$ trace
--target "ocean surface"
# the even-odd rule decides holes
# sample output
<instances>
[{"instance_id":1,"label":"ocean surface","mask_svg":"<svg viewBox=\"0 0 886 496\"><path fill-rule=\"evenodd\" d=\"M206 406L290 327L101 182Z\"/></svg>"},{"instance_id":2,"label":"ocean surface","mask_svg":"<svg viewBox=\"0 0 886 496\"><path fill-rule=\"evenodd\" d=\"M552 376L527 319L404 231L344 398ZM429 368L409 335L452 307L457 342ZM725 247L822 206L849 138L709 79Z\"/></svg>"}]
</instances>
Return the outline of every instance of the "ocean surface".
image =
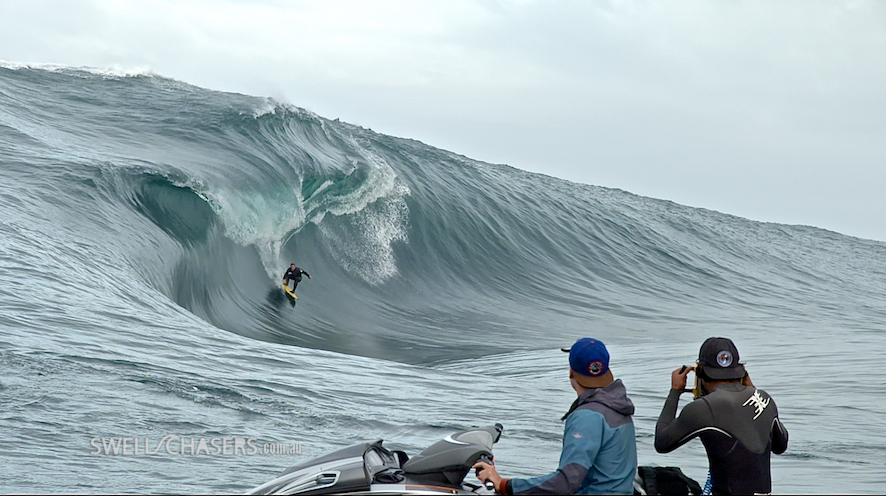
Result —
<instances>
[{"instance_id":1,"label":"ocean surface","mask_svg":"<svg viewBox=\"0 0 886 496\"><path fill-rule=\"evenodd\" d=\"M886 345L886 244L810 227L765 223L477 161L409 139L387 136L266 98L211 91L158 75L0 63L0 493L238 493L262 484L287 467L352 443L380 439L411 454L459 429L501 421L505 429L495 454L499 471L508 476L540 475L556 469L562 435L560 417L573 401L566 356L558 349L588 335L609 345L614 374L623 379L634 402L640 463L677 466L703 483L707 462L699 440L664 456L653 451L654 425L669 388L670 370L693 362L704 338L720 335L733 338L754 382L772 395L791 437L787 454L772 457L775 493L883 493L886 482L886 382L882 378ZM169 435L192 440L249 439L262 449L251 453L150 451ZM278 282L291 261L314 276L301 282L295 307L284 297ZM117 453L95 447L125 438L143 443ZM283 455L264 452L278 443L296 449Z\"/></svg>"}]
</instances>

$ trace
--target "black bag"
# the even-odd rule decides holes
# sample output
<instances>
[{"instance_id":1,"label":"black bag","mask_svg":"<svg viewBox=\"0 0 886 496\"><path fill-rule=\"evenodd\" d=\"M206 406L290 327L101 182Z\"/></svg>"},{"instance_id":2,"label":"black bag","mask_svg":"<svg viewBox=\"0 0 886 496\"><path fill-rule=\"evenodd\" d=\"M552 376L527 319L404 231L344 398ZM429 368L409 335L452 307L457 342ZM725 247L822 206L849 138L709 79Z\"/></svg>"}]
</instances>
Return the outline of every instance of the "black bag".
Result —
<instances>
[{"instance_id":1,"label":"black bag","mask_svg":"<svg viewBox=\"0 0 886 496\"><path fill-rule=\"evenodd\" d=\"M686 475L677 467L641 466L637 470L637 477L635 481L634 495L700 495L702 491L700 484Z\"/></svg>"}]
</instances>

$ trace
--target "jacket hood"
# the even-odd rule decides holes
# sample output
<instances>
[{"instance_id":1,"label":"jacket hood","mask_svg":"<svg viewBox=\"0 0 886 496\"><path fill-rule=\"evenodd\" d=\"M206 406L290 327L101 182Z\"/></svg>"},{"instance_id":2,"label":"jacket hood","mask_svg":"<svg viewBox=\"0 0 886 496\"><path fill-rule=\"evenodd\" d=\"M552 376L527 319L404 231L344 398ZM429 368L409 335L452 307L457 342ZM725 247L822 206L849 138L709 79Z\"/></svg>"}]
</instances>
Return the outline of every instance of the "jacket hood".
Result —
<instances>
[{"instance_id":1,"label":"jacket hood","mask_svg":"<svg viewBox=\"0 0 886 496\"><path fill-rule=\"evenodd\" d=\"M635 408L631 400L628 398L625 386L619 378L607 386L603 388L588 389L578 397L569 410L563 417L564 419L575 410L584 405L595 403L602 405L621 415L630 416L635 412Z\"/></svg>"}]
</instances>

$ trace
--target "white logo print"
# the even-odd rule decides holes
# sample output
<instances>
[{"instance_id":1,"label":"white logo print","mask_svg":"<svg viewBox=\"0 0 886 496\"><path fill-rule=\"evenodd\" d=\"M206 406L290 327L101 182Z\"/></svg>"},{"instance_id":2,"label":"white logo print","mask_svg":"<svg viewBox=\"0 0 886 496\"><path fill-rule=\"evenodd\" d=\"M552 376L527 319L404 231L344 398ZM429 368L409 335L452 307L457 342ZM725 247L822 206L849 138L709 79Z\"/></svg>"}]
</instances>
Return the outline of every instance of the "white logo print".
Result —
<instances>
[{"instance_id":1,"label":"white logo print","mask_svg":"<svg viewBox=\"0 0 886 496\"><path fill-rule=\"evenodd\" d=\"M742 405L744 406L753 405L755 408L755 415L753 419L756 420L763 412L765 408L769 405L771 398L763 399L759 391L755 391L753 395Z\"/></svg>"}]
</instances>

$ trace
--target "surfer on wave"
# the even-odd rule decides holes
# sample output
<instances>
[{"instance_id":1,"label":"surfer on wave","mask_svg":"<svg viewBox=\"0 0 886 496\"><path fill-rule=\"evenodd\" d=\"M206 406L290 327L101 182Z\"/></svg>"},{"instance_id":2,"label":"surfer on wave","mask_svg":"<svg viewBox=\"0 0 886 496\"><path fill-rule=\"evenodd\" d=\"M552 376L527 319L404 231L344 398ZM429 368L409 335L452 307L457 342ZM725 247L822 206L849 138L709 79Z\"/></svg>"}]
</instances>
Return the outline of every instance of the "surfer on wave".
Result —
<instances>
[{"instance_id":1,"label":"surfer on wave","mask_svg":"<svg viewBox=\"0 0 886 496\"><path fill-rule=\"evenodd\" d=\"M282 281L285 286L289 286L290 281L293 281L292 290L294 292L298 284L301 280L303 275L307 276L309 279L313 279L307 272L298 267L292 262L290 266L284 274Z\"/></svg>"}]
</instances>

